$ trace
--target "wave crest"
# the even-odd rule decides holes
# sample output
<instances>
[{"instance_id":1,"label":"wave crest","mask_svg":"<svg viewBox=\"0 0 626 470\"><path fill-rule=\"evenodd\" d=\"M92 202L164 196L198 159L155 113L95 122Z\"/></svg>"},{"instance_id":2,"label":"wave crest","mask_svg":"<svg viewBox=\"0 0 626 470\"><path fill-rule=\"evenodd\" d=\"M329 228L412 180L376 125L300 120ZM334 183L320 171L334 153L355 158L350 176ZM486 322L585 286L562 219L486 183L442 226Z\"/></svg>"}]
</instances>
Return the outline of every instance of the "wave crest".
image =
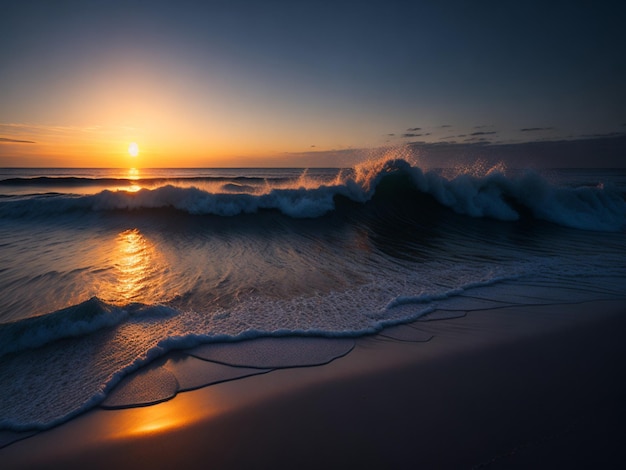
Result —
<instances>
[{"instance_id":1,"label":"wave crest","mask_svg":"<svg viewBox=\"0 0 626 470\"><path fill-rule=\"evenodd\" d=\"M122 307L118 307L105 303L96 296L84 302L47 314L0 325L0 358L7 354L40 347L64 339L88 335L102 329L113 327L120 324L129 318L133 318L139 321L175 315L177 311L165 306L149 306L138 303L132 303Z\"/></svg>"},{"instance_id":2,"label":"wave crest","mask_svg":"<svg viewBox=\"0 0 626 470\"><path fill-rule=\"evenodd\" d=\"M11 323L0 325L0 357L13 352L40 347L51 342L66 338L82 336L96 331L100 329L116 325L122 321L128 316L128 312L109 305L94 297L84 302L46 315L21 320Z\"/></svg>"},{"instance_id":3,"label":"wave crest","mask_svg":"<svg viewBox=\"0 0 626 470\"><path fill-rule=\"evenodd\" d=\"M572 188L553 185L535 172L529 170L516 177L507 176L503 164L488 168L482 165L465 169L450 177L444 176L443 172L425 171L403 159L386 158L358 170L355 180L365 191L376 192L384 181L398 174L410 179L416 191L432 196L442 205L458 213L478 218L490 218L503 221L517 221L524 215L573 228L597 231L622 231L626 229L626 202L623 194L614 188L605 186Z\"/></svg>"}]
</instances>

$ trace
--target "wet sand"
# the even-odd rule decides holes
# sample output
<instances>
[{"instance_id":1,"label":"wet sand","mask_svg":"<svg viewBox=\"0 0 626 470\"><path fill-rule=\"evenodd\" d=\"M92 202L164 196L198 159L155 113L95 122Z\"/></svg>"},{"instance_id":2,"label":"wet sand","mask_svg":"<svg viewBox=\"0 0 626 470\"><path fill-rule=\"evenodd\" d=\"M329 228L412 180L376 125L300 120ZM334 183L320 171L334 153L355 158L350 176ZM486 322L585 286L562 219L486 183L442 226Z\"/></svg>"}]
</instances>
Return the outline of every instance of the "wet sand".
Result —
<instances>
[{"instance_id":1,"label":"wet sand","mask_svg":"<svg viewBox=\"0 0 626 470\"><path fill-rule=\"evenodd\" d=\"M283 369L179 394L173 399L157 405L119 410L94 409L63 425L0 449L1 468L332 468L362 466L366 468L618 468L625 457L622 445L626 432L626 381L623 372L626 355L626 301L602 301L568 305L511 307L473 312L463 318L417 323L404 328L418 328L423 335L434 335L429 342L404 342L380 336L359 338L353 352L324 366Z\"/></svg>"}]
</instances>

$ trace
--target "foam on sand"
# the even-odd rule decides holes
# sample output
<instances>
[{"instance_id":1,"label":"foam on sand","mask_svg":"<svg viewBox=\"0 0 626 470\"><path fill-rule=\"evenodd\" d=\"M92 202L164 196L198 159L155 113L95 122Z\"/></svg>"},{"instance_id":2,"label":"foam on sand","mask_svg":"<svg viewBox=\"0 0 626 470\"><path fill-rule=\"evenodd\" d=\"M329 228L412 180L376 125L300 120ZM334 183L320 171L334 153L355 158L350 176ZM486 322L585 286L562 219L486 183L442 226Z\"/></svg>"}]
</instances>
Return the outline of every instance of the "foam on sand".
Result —
<instances>
[{"instance_id":1,"label":"foam on sand","mask_svg":"<svg viewBox=\"0 0 626 470\"><path fill-rule=\"evenodd\" d=\"M96 464L100 468L125 467L131 456L144 467L180 466L199 469L208 462L221 468L288 468L296 461L306 468L319 468L331 462L336 466L393 467L455 468L619 468L622 457L625 382L617 372L626 347L621 334L626 323L623 299L579 304L518 306L478 311L459 320L423 323L419 327L434 334L434 340L422 345L360 337L354 351L343 359L319 368L287 369L250 378L250 383L235 381L185 394L155 406L108 412L97 410L59 427L2 450L0 459L6 468L80 468Z\"/></svg>"},{"instance_id":2,"label":"foam on sand","mask_svg":"<svg viewBox=\"0 0 626 470\"><path fill-rule=\"evenodd\" d=\"M164 365L165 368L173 373L177 379L180 392L192 390L227 381L264 373L271 371L271 369L240 367L233 367L199 359L195 357L184 354L173 354L168 357L167 361Z\"/></svg>"},{"instance_id":3,"label":"foam on sand","mask_svg":"<svg viewBox=\"0 0 626 470\"><path fill-rule=\"evenodd\" d=\"M268 369L232 367L201 360L181 353L173 354L162 360L159 360L124 378L111 392L100 405L103 408L112 409L151 405L173 398L178 393L248 376L268 372Z\"/></svg>"},{"instance_id":4,"label":"foam on sand","mask_svg":"<svg viewBox=\"0 0 626 470\"><path fill-rule=\"evenodd\" d=\"M411 342L425 342L430 341L433 337L433 335L422 331L410 325L399 325L383 329L379 336L381 336L400 341Z\"/></svg>"},{"instance_id":5,"label":"foam on sand","mask_svg":"<svg viewBox=\"0 0 626 470\"><path fill-rule=\"evenodd\" d=\"M178 391L178 384L174 375L169 371L161 367L148 367L122 379L119 383L100 405L105 408L120 408L132 406L151 405L167 400L174 397Z\"/></svg>"},{"instance_id":6,"label":"foam on sand","mask_svg":"<svg viewBox=\"0 0 626 470\"><path fill-rule=\"evenodd\" d=\"M178 393L245 377L265 373L277 368L312 366L326 364L349 353L355 345L354 339L343 339L304 337L269 337L228 343L208 344L196 347L183 353L172 353L123 378L106 397L100 405L103 408L112 409L151 405L173 398Z\"/></svg>"},{"instance_id":7,"label":"foam on sand","mask_svg":"<svg viewBox=\"0 0 626 470\"><path fill-rule=\"evenodd\" d=\"M353 348L355 343L353 339L298 337L270 337L251 340L245 342L210 344L199 346L189 351L189 354L199 358L233 366L265 368L280 368L310 366L326 364L337 358L348 354Z\"/></svg>"}]
</instances>

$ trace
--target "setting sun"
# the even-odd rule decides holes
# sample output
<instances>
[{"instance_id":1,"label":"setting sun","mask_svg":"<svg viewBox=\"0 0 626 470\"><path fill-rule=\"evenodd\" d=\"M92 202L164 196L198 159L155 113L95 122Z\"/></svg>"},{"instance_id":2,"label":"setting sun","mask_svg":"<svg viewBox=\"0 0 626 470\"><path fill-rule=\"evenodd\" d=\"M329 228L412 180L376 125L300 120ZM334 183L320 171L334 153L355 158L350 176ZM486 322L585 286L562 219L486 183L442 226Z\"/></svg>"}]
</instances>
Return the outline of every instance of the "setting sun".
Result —
<instances>
[{"instance_id":1,"label":"setting sun","mask_svg":"<svg viewBox=\"0 0 626 470\"><path fill-rule=\"evenodd\" d=\"M129 145L128 150L128 152L131 157L135 157L138 156L139 152L139 148L137 143L133 142Z\"/></svg>"}]
</instances>

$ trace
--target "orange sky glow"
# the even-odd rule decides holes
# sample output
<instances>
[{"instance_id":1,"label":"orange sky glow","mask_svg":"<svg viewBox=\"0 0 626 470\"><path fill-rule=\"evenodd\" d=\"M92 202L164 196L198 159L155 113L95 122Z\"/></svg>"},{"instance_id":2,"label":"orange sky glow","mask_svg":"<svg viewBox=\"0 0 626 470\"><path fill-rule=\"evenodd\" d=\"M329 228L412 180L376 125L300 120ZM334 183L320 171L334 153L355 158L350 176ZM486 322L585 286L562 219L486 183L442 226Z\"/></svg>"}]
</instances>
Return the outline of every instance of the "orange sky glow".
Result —
<instances>
[{"instance_id":1,"label":"orange sky glow","mask_svg":"<svg viewBox=\"0 0 626 470\"><path fill-rule=\"evenodd\" d=\"M598 32L587 9L570 7L567 22L560 7L541 8L546 21L538 21L536 12L525 4L510 5L507 9L479 9L461 1L454 7L425 2L366 2L319 5L315 2L226 2L199 2L185 8L175 2L64 2L13 2L4 9L0 21L3 39L0 43L0 166L71 167L292 167L341 166L352 163L337 158L358 150L365 159L369 150L418 144L496 145L605 136L626 136L626 108L619 46L624 31L618 14L610 8L594 7ZM132 161L127 149L135 141L142 151Z\"/></svg>"}]
</instances>

